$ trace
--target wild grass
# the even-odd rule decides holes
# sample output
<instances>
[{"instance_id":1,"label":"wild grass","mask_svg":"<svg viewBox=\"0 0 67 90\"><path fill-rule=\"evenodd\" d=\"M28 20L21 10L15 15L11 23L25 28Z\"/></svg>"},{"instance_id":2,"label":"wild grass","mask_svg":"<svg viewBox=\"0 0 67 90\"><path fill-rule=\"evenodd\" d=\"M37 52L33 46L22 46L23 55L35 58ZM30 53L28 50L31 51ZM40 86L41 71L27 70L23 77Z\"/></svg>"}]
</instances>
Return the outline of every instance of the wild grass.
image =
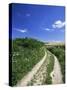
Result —
<instances>
[{"instance_id":1,"label":"wild grass","mask_svg":"<svg viewBox=\"0 0 67 90\"><path fill-rule=\"evenodd\" d=\"M49 52L50 57L48 58L49 62L47 66L47 72L45 84L52 84L52 77L51 79L50 74L53 70L54 66L54 56L50 53Z\"/></svg>"},{"instance_id":2,"label":"wild grass","mask_svg":"<svg viewBox=\"0 0 67 90\"><path fill-rule=\"evenodd\" d=\"M61 66L61 70L63 77L63 81L65 84L65 46L64 45L62 46L54 46L48 49L52 52L52 53L56 55L59 61Z\"/></svg>"},{"instance_id":3,"label":"wild grass","mask_svg":"<svg viewBox=\"0 0 67 90\"><path fill-rule=\"evenodd\" d=\"M11 52L12 58L12 64L11 62L12 66L12 71L11 84L12 86L16 85L18 81L22 79L30 70L31 72L31 70L34 66L34 65L38 63L40 59L44 56L45 52L44 44L42 42L32 39L25 38L23 39L16 39L12 41L12 54Z\"/></svg>"}]
</instances>

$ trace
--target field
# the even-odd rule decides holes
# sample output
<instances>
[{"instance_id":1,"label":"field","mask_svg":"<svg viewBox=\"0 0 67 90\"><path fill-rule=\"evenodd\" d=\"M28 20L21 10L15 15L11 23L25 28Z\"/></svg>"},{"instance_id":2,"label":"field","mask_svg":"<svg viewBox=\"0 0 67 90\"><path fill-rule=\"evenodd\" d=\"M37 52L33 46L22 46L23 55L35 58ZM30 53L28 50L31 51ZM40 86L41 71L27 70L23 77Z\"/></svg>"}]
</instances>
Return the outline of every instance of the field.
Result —
<instances>
[{"instance_id":1,"label":"field","mask_svg":"<svg viewBox=\"0 0 67 90\"><path fill-rule=\"evenodd\" d=\"M12 86L16 85L19 80L21 80L21 78L23 78L30 70L31 72L31 70L34 66L35 64L39 62L40 59L44 56L45 52L44 43L41 42L34 39L22 38L24 39L16 39L12 41L12 51L11 56L12 54L12 79L11 84Z\"/></svg>"},{"instance_id":2,"label":"field","mask_svg":"<svg viewBox=\"0 0 67 90\"><path fill-rule=\"evenodd\" d=\"M11 78L10 85L13 86L17 85L18 82L21 82L19 81L25 77L23 76L25 76L29 73L27 72L31 72L32 68L33 68L37 69L35 67L37 63L40 63L38 62L42 61L43 57L46 57L43 61L42 65L40 67L31 80L31 81L28 82L27 85L41 85L50 84L54 83L52 81L52 77L50 75L53 70L55 61L55 57L56 55L58 62L59 60L61 67L61 71L63 76L62 80L63 78L63 83L65 83L65 48L64 44L60 43L44 43L40 41L30 38L17 38L13 40L12 41L12 52L10 52L11 59L10 57L10 59L12 71L11 74L12 72L12 76L9 78ZM27 79L29 78L27 77L26 77Z\"/></svg>"}]
</instances>

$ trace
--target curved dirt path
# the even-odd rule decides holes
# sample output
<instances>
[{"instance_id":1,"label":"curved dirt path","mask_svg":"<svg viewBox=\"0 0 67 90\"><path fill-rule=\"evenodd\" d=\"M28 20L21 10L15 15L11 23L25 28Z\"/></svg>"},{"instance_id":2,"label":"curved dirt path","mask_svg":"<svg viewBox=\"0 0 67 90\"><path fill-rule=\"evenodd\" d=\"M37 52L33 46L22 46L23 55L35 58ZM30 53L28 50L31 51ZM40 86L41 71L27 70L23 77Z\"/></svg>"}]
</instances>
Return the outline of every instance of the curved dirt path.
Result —
<instances>
[{"instance_id":1,"label":"curved dirt path","mask_svg":"<svg viewBox=\"0 0 67 90\"><path fill-rule=\"evenodd\" d=\"M52 55L47 52L47 58L46 59L37 72L32 79L28 84L28 86L32 86L30 85L35 86L40 85L44 85L47 75L47 65L49 64L50 56Z\"/></svg>"},{"instance_id":2,"label":"curved dirt path","mask_svg":"<svg viewBox=\"0 0 67 90\"><path fill-rule=\"evenodd\" d=\"M45 56L41 59L43 60L39 60L41 61L37 63L29 73L25 76L23 77L25 78L20 79L22 80L18 82L16 86L28 86L26 85L30 82L28 81L31 81L33 77L37 72L42 65L46 59L47 55L46 51L45 54Z\"/></svg>"},{"instance_id":3,"label":"curved dirt path","mask_svg":"<svg viewBox=\"0 0 67 90\"><path fill-rule=\"evenodd\" d=\"M54 61L55 59L54 64L54 68L50 75L52 78L52 84L62 84L63 83L62 78L62 76L60 64L56 56L54 54Z\"/></svg>"}]
</instances>

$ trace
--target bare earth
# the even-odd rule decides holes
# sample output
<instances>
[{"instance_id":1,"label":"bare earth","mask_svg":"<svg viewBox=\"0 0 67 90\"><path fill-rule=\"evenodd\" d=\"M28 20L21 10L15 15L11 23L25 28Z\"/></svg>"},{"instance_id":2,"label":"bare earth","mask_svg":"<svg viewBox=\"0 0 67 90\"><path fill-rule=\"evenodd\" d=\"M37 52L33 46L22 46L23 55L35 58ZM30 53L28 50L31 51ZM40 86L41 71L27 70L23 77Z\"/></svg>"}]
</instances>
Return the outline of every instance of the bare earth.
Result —
<instances>
[{"instance_id":1,"label":"bare earth","mask_svg":"<svg viewBox=\"0 0 67 90\"><path fill-rule=\"evenodd\" d=\"M47 54L45 51L45 55L42 59L41 61L40 59L40 63L39 61L30 72L23 78L22 79L22 80L17 83L17 86L28 86L26 85L30 82L28 81L31 81L33 77L42 65L45 60L46 60Z\"/></svg>"},{"instance_id":2,"label":"bare earth","mask_svg":"<svg viewBox=\"0 0 67 90\"><path fill-rule=\"evenodd\" d=\"M55 60L54 64L54 68L50 75L52 78L52 84L62 84L63 83L62 78L62 76L60 64L56 56L54 56Z\"/></svg>"},{"instance_id":3,"label":"bare earth","mask_svg":"<svg viewBox=\"0 0 67 90\"><path fill-rule=\"evenodd\" d=\"M29 73L25 76L23 77L25 78L23 78L18 82L16 86L21 86L34 85L42 85L44 81L45 81L47 76L46 75L47 70L47 66L49 62L51 54L50 55L50 51L49 53L45 52L45 56L41 59L43 60L39 60L41 61L37 63ZM62 76L60 64L56 56L54 55L53 54L54 58L54 68L52 72L51 71L50 75L52 79L52 84L62 84L63 83L62 78ZM47 58L49 59L46 59Z\"/></svg>"},{"instance_id":4,"label":"bare earth","mask_svg":"<svg viewBox=\"0 0 67 90\"><path fill-rule=\"evenodd\" d=\"M44 85L44 84L46 80L47 74L47 66L49 63L50 57L51 55L48 51L47 53L47 58L46 59L37 72L32 79L32 80L27 84L31 86L31 85L35 86L40 85Z\"/></svg>"}]
</instances>

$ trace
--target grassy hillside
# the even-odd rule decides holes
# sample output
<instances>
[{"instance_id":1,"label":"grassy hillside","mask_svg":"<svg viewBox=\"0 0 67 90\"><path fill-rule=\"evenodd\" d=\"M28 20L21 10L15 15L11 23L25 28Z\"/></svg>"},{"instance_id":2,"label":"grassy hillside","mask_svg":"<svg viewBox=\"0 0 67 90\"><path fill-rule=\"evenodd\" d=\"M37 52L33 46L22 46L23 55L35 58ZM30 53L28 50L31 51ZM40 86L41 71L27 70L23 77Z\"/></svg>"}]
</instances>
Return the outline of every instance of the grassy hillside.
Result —
<instances>
[{"instance_id":1,"label":"grassy hillside","mask_svg":"<svg viewBox=\"0 0 67 90\"><path fill-rule=\"evenodd\" d=\"M39 62L39 61L45 54L45 52L44 43L41 42L34 39L28 38L24 38L22 39L18 38L14 40L12 40L12 54L11 52L12 60L12 79L11 84L12 86L16 85L19 80L21 80L21 78L22 78L33 68L35 64Z\"/></svg>"},{"instance_id":2,"label":"grassy hillside","mask_svg":"<svg viewBox=\"0 0 67 90\"><path fill-rule=\"evenodd\" d=\"M54 54L56 55L60 63L61 67L61 69L63 77L63 81L65 84L65 46L64 45L60 46L61 45L57 46L53 46L47 49L49 50Z\"/></svg>"}]
</instances>

